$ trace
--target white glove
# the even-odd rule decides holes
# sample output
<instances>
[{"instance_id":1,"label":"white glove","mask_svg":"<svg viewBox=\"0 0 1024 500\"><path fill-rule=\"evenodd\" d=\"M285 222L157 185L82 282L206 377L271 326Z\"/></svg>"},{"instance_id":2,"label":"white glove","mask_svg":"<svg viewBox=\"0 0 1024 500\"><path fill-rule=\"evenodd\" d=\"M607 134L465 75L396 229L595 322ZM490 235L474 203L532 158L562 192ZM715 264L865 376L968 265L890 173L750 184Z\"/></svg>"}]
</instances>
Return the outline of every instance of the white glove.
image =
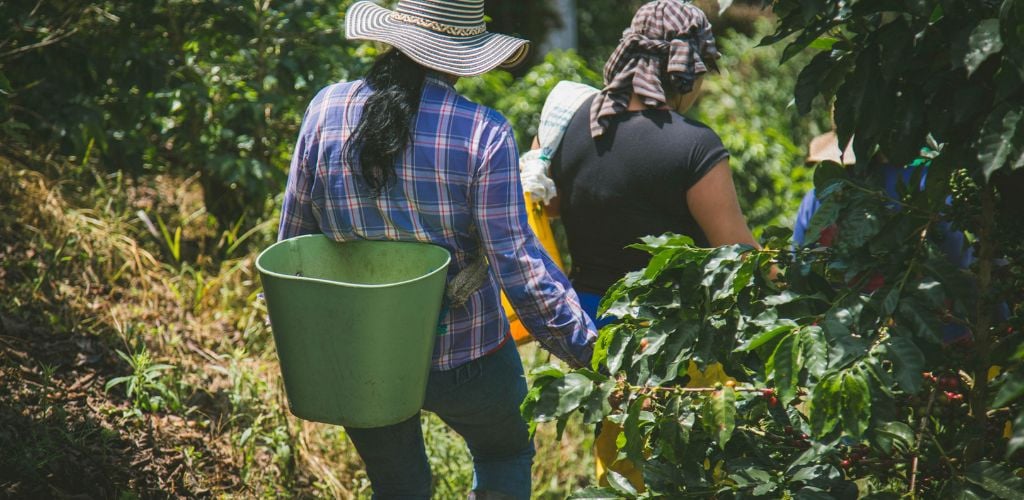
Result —
<instances>
[{"instance_id":1,"label":"white glove","mask_svg":"<svg viewBox=\"0 0 1024 500\"><path fill-rule=\"evenodd\" d=\"M539 148L527 152L520 157L520 174L524 192L529 193L534 201L541 201L547 206L557 195L555 183L547 174L550 164L550 160L545 158Z\"/></svg>"}]
</instances>

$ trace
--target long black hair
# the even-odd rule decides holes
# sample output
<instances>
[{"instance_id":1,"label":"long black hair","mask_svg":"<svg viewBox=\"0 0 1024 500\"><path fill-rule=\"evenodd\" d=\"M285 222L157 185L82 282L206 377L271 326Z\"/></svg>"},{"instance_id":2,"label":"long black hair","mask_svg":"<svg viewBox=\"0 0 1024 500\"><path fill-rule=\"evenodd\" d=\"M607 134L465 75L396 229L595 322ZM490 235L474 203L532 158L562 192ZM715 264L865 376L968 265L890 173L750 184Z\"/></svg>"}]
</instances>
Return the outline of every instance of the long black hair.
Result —
<instances>
[{"instance_id":1,"label":"long black hair","mask_svg":"<svg viewBox=\"0 0 1024 500\"><path fill-rule=\"evenodd\" d=\"M391 50L378 57L364 79L373 92L364 105L360 121L349 140L344 154L351 166L359 165L362 179L377 197L395 178L394 158L403 151L410 140L413 121L418 110L426 69L413 61L397 50Z\"/></svg>"}]
</instances>

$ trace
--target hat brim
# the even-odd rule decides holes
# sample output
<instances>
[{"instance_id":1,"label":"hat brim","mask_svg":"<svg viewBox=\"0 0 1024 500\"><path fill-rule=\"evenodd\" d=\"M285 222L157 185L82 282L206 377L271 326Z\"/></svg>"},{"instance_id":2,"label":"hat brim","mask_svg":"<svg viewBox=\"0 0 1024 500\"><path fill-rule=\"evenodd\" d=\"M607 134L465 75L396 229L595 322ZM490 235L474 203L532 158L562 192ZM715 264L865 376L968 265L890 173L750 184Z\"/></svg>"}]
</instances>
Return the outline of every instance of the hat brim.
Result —
<instances>
[{"instance_id":1,"label":"hat brim","mask_svg":"<svg viewBox=\"0 0 1024 500\"><path fill-rule=\"evenodd\" d=\"M474 36L462 37L449 35L418 26L397 21L391 18L392 11L367 1L361 1L352 5L347 12L345 21L346 37L351 40L365 40L381 42L393 46L421 65L445 73L467 77L480 75L499 67L507 68L516 66L524 60L528 52L529 41L501 34L486 32Z\"/></svg>"}]
</instances>

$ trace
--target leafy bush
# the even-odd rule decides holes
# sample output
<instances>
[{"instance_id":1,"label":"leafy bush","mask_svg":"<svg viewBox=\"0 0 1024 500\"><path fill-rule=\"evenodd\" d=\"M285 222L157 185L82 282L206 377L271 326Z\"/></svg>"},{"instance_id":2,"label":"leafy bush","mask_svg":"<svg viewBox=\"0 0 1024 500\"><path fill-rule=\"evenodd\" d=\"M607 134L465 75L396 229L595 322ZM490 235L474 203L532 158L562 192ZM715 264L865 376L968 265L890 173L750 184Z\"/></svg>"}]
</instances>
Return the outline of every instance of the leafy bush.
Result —
<instances>
[{"instance_id":1,"label":"leafy bush","mask_svg":"<svg viewBox=\"0 0 1024 500\"><path fill-rule=\"evenodd\" d=\"M653 254L647 268L625 276L605 297L601 308L621 321L602 330L591 368L567 373L553 368L540 369L523 411L539 421L564 419L578 412L590 423L607 417L624 428L617 438L620 459L629 459L643 471L644 486L611 473L608 488L592 488L578 497L868 498L1021 498L1024 482L1024 343L1020 284L1024 281L1021 189L1024 136L1016 110L1024 108L1024 44L1019 43L1024 7L1016 1L817 2L778 0L773 4L781 19L768 43L791 39L784 60L811 46L819 52L803 68L794 87L798 109L807 112L818 95L835 101L840 142L853 136L859 164L852 171L827 163L814 172L821 206L810 223L808 242L832 226L830 246L791 249L787 230L768 229L763 251L744 247L696 248L687 238L668 235L636 245ZM879 186L879 164L919 160L894 198ZM965 232L969 243L958 250L974 254L965 268L955 264L947 247L956 230ZM734 380L689 376L690 362L703 369L719 362ZM930 142L929 162L917 155Z\"/></svg>"},{"instance_id":2,"label":"leafy bush","mask_svg":"<svg viewBox=\"0 0 1024 500\"><path fill-rule=\"evenodd\" d=\"M291 149L304 106L321 86L360 70L368 60L357 46L344 42L340 19L350 1L330 2L319 0L274 3L221 0L214 2L141 1L110 1L19 3L6 7L0 30L11 35L0 50L0 131L6 144L15 138L29 149L55 149L60 154L82 157L90 152L110 169L134 173L200 173L208 208L226 228L244 214L262 215L267 199L282 186Z\"/></svg>"}]
</instances>

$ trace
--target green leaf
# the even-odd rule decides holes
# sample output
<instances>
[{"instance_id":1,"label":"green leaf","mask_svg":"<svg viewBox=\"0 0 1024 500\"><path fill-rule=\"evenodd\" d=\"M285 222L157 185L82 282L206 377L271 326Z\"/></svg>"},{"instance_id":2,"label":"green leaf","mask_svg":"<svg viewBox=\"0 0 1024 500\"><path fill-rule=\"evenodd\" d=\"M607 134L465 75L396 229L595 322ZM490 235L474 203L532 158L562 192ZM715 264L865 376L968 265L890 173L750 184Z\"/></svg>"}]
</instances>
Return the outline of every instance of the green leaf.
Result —
<instances>
[{"instance_id":1,"label":"green leaf","mask_svg":"<svg viewBox=\"0 0 1024 500\"><path fill-rule=\"evenodd\" d=\"M1012 425L1013 433L1007 444L1006 456L1009 457L1013 455L1018 451L1024 448L1024 411L1021 411L1017 416Z\"/></svg>"},{"instance_id":2,"label":"green leaf","mask_svg":"<svg viewBox=\"0 0 1024 500\"><path fill-rule=\"evenodd\" d=\"M623 325L614 325L614 329L608 334L612 337L609 342L606 363L610 374L615 374L620 370L633 349L633 341L634 337L629 332L628 328Z\"/></svg>"},{"instance_id":3,"label":"green leaf","mask_svg":"<svg viewBox=\"0 0 1024 500\"><path fill-rule=\"evenodd\" d=\"M880 314L883 318L891 315L897 308L902 291L899 286L894 286L889 292L884 300Z\"/></svg>"},{"instance_id":4,"label":"green leaf","mask_svg":"<svg viewBox=\"0 0 1024 500\"><path fill-rule=\"evenodd\" d=\"M804 487L798 491L794 497L797 500L835 500L835 497L827 492L815 487Z\"/></svg>"},{"instance_id":5,"label":"green leaf","mask_svg":"<svg viewBox=\"0 0 1024 500\"><path fill-rule=\"evenodd\" d=\"M828 344L823 331L820 327L814 326L804 327L804 332L801 336L801 341L803 360L803 368L807 370L807 374L814 380L820 379L826 371L828 366Z\"/></svg>"},{"instance_id":6,"label":"green leaf","mask_svg":"<svg viewBox=\"0 0 1024 500\"><path fill-rule=\"evenodd\" d=\"M711 431L716 437L719 447L723 449L731 438L736 424L736 416L737 412L735 391L730 387L725 387L720 390L714 391L705 403L705 420L711 424Z\"/></svg>"},{"instance_id":7,"label":"green leaf","mask_svg":"<svg viewBox=\"0 0 1024 500\"><path fill-rule=\"evenodd\" d=\"M631 402L627 410L626 416L622 424L622 430L617 439L617 446L620 451L620 454L633 461L640 467L644 459L644 442L641 427L641 414L643 411L643 404L647 400L647 396L640 395Z\"/></svg>"},{"instance_id":8,"label":"green leaf","mask_svg":"<svg viewBox=\"0 0 1024 500\"><path fill-rule=\"evenodd\" d=\"M609 380L595 385L595 388L581 405L581 409L584 414L584 423L591 424L595 424L599 422L612 411L608 398L614 390L616 383L612 380Z\"/></svg>"},{"instance_id":9,"label":"green leaf","mask_svg":"<svg viewBox=\"0 0 1024 500\"><path fill-rule=\"evenodd\" d=\"M1022 109L1005 106L992 112L983 126L976 146L978 150L978 159L981 164L982 171L987 179L995 172L1008 164L1011 155L1016 156L1015 152L1019 146L1013 140L1024 112Z\"/></svg>"},{"instance_id":10,"label":"green leaf","mask_svg":"<svg viewBox=\"0 0 1024 500\"><path fill-rule=\"evenodd\" d=\"M979 492L975 490L976 486L969 484L964 484L951 484L941 492L943 498L948 498L951 500L981 500L991 498L989 495L983 495Z\"/></svg>"},{"instance_id":11,"label":"green leaf","mask_svg":"<svg viewBox=\"0 0 1024 500\"><path fill-rule=\"evenodd\" d=\"M1018 399L1024 396L1024 374L1018 373L1010 373L1011 376L1006 379L996 396L992 406L994 408L1005 406Z\"/></svg>"},{"instance_id":12,"label":"green leaf","mask_svg":"<svg viewBox=\"0 0 1024 500\"><path fill-rule=\"evenodd\" d=\"M613 470L609 470L607 477L608 482L612 489L626 498L636 498L637 492L635 488L625 476Z\"/></svg>"},{"instance_id":13,"label":"green leaf","mask_svg":"<svg viewBox=\"0 0 1024 500\"><path fill-rule=\"evenodd\" d=\"M826 36L819 37L808 46L812 48L825 51L830 51L833 47L839 40L838 38Z\"/></svg>"},{"instance_id":14,"label":"green leaf","mask_svg":"<svg viewBox=\"0 0 1024 500\"><path fill-rule=\"evenodd\" d=\"M776 490L778 486L774 483L768 482L758 484L752 491L753 496L761 496L766 495L771 492Z\"/></svg>"},{"instance_id":15,"label":"green leaf","mask_svg":"<svg viewBox=\"0 0 1024 500\"><path fill-rule=\"evenodd\" d=\"M109 391L114 387L118 385L126 383L132 380L134 378L131 376L124 376L120 377L117 377L110 380L105 384L105 391Z\"/></svg>"},{"instance_id":16,"label":"green leaf","mask_svg":"<svg viewBox=\"0 0 1024 500\"><path fill-rule=\"evenodd\" d=\"M556 388L558 398L557 411L559 416L566 415L575 410L580 406L581 401L593 391L594 385L592 381L580 373L569 373L563 379L553 382L550 387Z\"/></svg>"},{"instance_id":17,"label":"green leaf","mask_svg":"<svg viewBox=\"0 0 1024 500\"><path fill-rule=\"evenodd\" d=\"M817 243L823 230L827 227L835 223L839 216L843 205L832 197L828 197L822 201L818 210L813 215L805 233L805 247Z\"/></svg>"},{"instance_id":18,"label":"green leaf","mask_svg":"<svg viewBox=\"0 0 1024 500\"><path fill-rule=\"evenodd\" d=\"M882 230L882 222L875 206L858 205L852 208L843 219L840 224L841 230L841 237L839 241L844 245L853 248L859 248L865 245L869 240L877 235Z\"/></svg>"},{"instance_id":19,"label":"green leaf","mask_svg":"<svg viewBox=\"0 0 1024 500\"><path fill-rule=\"evenodd\" d=\"M766 363L766 372L773 374L776 387L781 403L786 404L794 398L796 393L796 380L799 369L796 365L797 361L800 336L796 332L785 337L778 345Z\"/></svg>"},{"instance_id":20,"label":"green leaf","mask_svg":"<svg viewBox=\"0 0 1024 500\"><path fill-rule=\"evenodd\" d=\"M846 167L835 162L831 161L823 161L814 168L813 181L818 197L822 199L832 195L826 195L826 193L834 193L834 191L842 187L840 183L848 179L848 173Z\"/></svg>"},{"instance_id":21,"label":"green leaf","mask_svg":"<svg viewBox=\"0 0 1024 500\"><path fill-rule=\"evenodd\" d=\"M896 323L922 340L930 340L937 343L941 340L941 324L934 308L929 306L921 296L910 296L900 301L896 318Z\"/></svg>"},{"instance_id":22,"label":"green leaf","mask_svg":"<svg viewBox=\"0 0 1024 500\"><path fill-rule=\"evenodd\" d=\"M550 364L546 364L537 367L530 371L529 376L534 379L549 378L563 378L565 374L560 367Z\"/></svg>"},{"instance_id":23,"label":"green leaf","mask_svg":"<svg viewBox=\"0 0 1024 500\"><path fill-rule=\"evenodd\" d=\"M566 498L569 500L618 500L624 498L624 497L613 489L609 488L590 487L573 493Z\"/></svg>"},{"instance_id":24,"label":"green leaf","mask_svg":"<svg viewBox=\"0 0 1024 500\"><path fill-rule=\"evenodd\" d=\"M893 335L886 343L887 352L894 365L894 376L896 381L906 393L915 393L919 391L922 383L921 374L925 365L925 359L924 355L914 342L907 337Z\"/></svg>"},{"instance_id":25,"label":"green leaf","mask_svg":"<svg viewBox=\"0 0 1024 500\"><path fill-rule=\"evenodd\" d=\"M981 21L971 34L968 43L968 51L964 59L964 64L968 72L968 76L974 73L979 66L992 55L1000 52L1003 48L1003 43L1000 34L1000 23L999 19L993 18Z\"/></svg>"},{"instance_id":26,"label":"green leaf","mask_svg":"<svg viewBox=\"0 0 1024 500\"><path fill-rule=\"evenodd\" d=\"M903 422L891 421L883 424L876 429L874 435L874 440L876 444L881 450L887 454L895 452L905 453L911 449L915 440L913 429Z\"/></svg>"},{"instance_id":27,"label":"green leaf","mask_svg":"<svg viewBox=\"0 0 1024 500\"><path fill-rule=\"evenodd\" d=\"M608 352L611 342L615 335L615 330L620 325L612 324L604 327L600 329L597 341L595 342L591 359L591 368L596 371L599 371L603 363L607 360Z\"/></svg>"},{"instance_id":28,"label":"green leaf","mask_svg":"<svg viewBox=\"0 0 1024 500\"><path fill-rule=\"evenodd\" d=\"M786 474L797 474L802 466L821 461L827 455L834 452L832 444L810 441L810 447L796 458L789 466L786 470Z\"/></svg>"},{"instance_id":29,"label":"green leaf","mask_svg":"<svg viewBox=\"0 0 1024 500\"><path fill-rule=\"evenodd\" d=\"M782 325L755 335L736 348L735 351L740 352L748 352L756 349L761 346L770 342L779 336L793 330L793 326L789 325Z\"/></svg>"},{"instance_id":30,"label":"green leaf","mask_svg":"<svg viewBox=\"0 0 1024 500\"><path fill-rule=\"evenodd\" d=\"M1005 464L982 461L970 465L967 470L966 479L971 482L980 486L988 492L1002 499L1009 500L1019 500L1024 499L1024 480L1018 477Z\"/></svg>"},{"instance_id":31,"label":"green leaf","mask_svg":"<svg viewBox=\"0 0 1024 500\"><path fill-rule=\"evenodd\" d=\"M842 404L842 382L840 373L829 373L812 389L811 400L808 408L812 432L819 437L832 431L838 422L839 410Z\"/></svg>"},{"instance_id":32,"label":"green leaf","mask_svg":"<svg viewBox=\"0 0 1024 500\"><path fill-rule=\"evenodd\" d=\"M856 437L863 435L867 428L870 421L870 412L871 400L869 387L864 373L860 370L849 369L843 372L841 389L842 395L841 413L844 430L850 435Z\"/></svg>"},{"instance_id":33,"label":"green leaf","mask_svg":"<svg viewBox=\"0 0 1024 500\"><path fill-rule=\"evenodd\" d=\"M798 76L795 91L795 100L798 112L802 115L805 115L811 111L814 98L821 92L821 85L833 63L831 57L830 53L826 51L818 54L802 69Z\"/></svg>"}]
</instances>

